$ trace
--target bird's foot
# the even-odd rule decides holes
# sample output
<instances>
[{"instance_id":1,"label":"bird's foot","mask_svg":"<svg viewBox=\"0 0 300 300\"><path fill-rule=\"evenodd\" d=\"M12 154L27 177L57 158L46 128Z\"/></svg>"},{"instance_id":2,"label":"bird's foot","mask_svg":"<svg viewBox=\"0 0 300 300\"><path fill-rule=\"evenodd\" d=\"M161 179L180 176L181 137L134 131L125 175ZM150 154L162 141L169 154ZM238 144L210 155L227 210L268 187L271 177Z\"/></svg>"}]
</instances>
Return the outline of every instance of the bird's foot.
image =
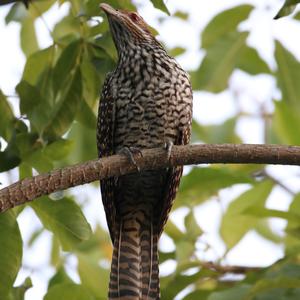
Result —
<instances>
[{"instance_id":1,"label":"bird's foot","mask_svg":"<svg viewBox=\"0 0 300 300\"><path fill-rule=\"evenodd\" d=\"M169 161L171 157L171 153L174 143L172 141L168 140L166 143L165 141L164 148L166 150L167 154L167 158Z\"/></svg>"},{"instance_id":2,"label":"bird's foot","mask_svg":"<svg viewBox=\"0 0 300 300\"><path fill-rule=\"evenodd\" d=\"M123 147L118 153L118 154L125 155L136 168L138 172L140 172L140 168L136 161L134 157L134 155L141 155L139 156L143 157L143 155L140 149L136 147Z\"/></svg>"}]
</instances>

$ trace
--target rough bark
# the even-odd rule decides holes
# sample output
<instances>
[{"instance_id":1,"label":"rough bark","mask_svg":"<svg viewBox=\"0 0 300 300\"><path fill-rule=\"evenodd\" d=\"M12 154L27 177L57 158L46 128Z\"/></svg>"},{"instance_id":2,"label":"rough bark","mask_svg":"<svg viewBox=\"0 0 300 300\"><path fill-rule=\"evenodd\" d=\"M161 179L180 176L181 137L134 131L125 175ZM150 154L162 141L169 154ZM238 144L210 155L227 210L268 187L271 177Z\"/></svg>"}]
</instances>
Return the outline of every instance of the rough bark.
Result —
<instances>
[{"instance_id":1,"label":"rough bark","mask_svg":"<svg viewBox=\"0 0 300 300\"><path fill-rule=\"evenodd\" d=\"M180 165L186 165L216 163L257 164L271 164L294 165L300 165L300 147L294 146L266 145L244 144L240 145L226 144L203 144L201 145L173 146L169 161L165 149L151 149L142 151L142 156L135 157L140 170L147 170ZM45 195L79 185L106 178L137 172L136 167L125 157L121 155L114 155L109 157L90 161L80 164L63 168L22 180L0 190L0 213L8 209L28 202L40 196Z\"/></svg>"}]
</instances>

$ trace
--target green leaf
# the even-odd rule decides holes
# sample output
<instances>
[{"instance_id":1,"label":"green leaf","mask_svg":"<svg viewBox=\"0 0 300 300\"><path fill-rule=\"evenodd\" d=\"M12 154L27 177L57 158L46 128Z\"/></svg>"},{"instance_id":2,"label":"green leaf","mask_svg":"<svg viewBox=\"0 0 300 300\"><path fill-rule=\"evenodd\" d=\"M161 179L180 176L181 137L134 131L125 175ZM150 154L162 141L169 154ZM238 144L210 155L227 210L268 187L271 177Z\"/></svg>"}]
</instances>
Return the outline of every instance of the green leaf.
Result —
<instances>
[{"instance_id":1,"label":"green leaf","mask_svg":"<svg viewBox=\"0 0 300 300\"><path fill-rule=\"evenodd\" d=\"M36 34L34 24L34 19L29 18L25 18L27 19L24 19L21 26L20 39L21 44L21 48L27 58L29 56L33 53L39 50L39 48Z\"/></svg>"},{"instance_id":2,"label":"green leaf","mask_svg":"<svg viewBox=\"0 0 300 300\"><path fill-rule=\"evenodd\" d=\"M289 258L281 260L280 260L271 267L267 272L265 276L267 278L273 278L271 279L280 278L295 278L299 279L300 277L300 266L298 261L297 258L291 260Z\"/></svg>"},{"instance_id":3,"label":"green leaf","mask_svg":"<svg viewBox=\"0 0 300 300\"><path fill-rule=\"evenodd\" d=\"M171 220L170 219L167 223L165 228L164 231L167 235L175 241L183 239L185 235Z\"/></svg>"},{"instance_id":4,"label":"green leaf","mask_svg":"<svg viewBox=\"0 0 300 300\"><path fill-rule=\"evenodd\" d=\"M21 114L27 114L33 111L34 111L36 105L37 105L41 102L41 96L38 90L32 85L25 81L21 81L16 87L16 91L18 92L20 99L20 108Z\"/></svg>"},{"instance_id":5,"label":"green leaf","mask_svg":"<svg viewBox=\"0 0 300 300\"><path fill-rule=\"evenodd\" d=\"M53 86L53 79L54 81L53 72L53 68L49 65L50 66L45 66L45 68L43 71L40 75L36 84L35 83L35 87L39 89L40 93L43 97L48 105L50 105L49 113L49 115L51 110L56 104L56 103L60 98L54 93ZM65 92L68 87L68 84L66 84L64 89L62 89L62 93ZM73 76L70 76L70 82L72 77ZM73 75L73 73L70 74ZM61 95L62 94L58 95L61 96Z\"/></svg>"},{"instance_id":6,"label":"green leaf","mask_svg":"<svg viewBox=\"0 0 300 300\"><path fill-rule=\"evenodd\" d=\"M117 61L117 51L114 44L113 40L109 32L105 32L104 34L99 37L96 38L94 42L94 54L95 58L93 59L100 58L101 60L101 62L103 62L103 58L109 57L113 60L111 61Z\"/></svg>"},{"instance_id":7,"label":"green leaf","mask_svg":"<svg viewBox=\"0 0 300 300\"><path fill-rule=\"evenodd\" d=\"M26 64L23 73L23 77L22 79L32 85L36 85L40 76L46 69L48 67L52 64L52 60L54 59L55 48L54 46L50 46L50 47L44 49L36 52L31 55L27 58Z\"/></svg>"},{"instance_id":8,"label":"green leaf","mask_svg":"<svg viewBox=\"0 0 300 300\"><path fill-rule=\"evenodd\" d=\"M17 221L15 216L12 210L0 214L0 270L0 274L2 274L0 282L0 293L1 297L6 297L12 288L14 282L18 273L19 269L21 265L22 257L22 241Z\"/></svg>"},{"instance_id":9,"label":"green leaf","mask_svg":"<svg viewBox=\"0 0 300 300\"><path fill-rule=\"evenodd\" d=\"M197 142L201 141L207 143L241 143L241 139L237 135L235 132L237 119L236 117L227 120L223 123L218 125L210 125L204 126L194 120L192 126L193 126L192 131L192 141Z\"/></svg>"},{"instance_id":10,"label":"green leaf","mask_svg":"<svg viewBox=\"0 0 300 300\"><path fill-rule=\"evenodd\" d=\"M285 244L287 248L287 252L290 252L295 247L300 246L300 228L298 220L289 220L286 229L287 234L285 238ZM299 214L300 208L300 194L296 194L292 202L291 203L288 211L291 213L296 214L299 216L298 218L300 218L300 213Z\"/></svg>"},{"instance_id":11,"label":"green leaf","mask_svg":"<svg viewBox=\"0 0 300 300\"><path fill-rule=\"evenodd\" d=\"M218 39L207 51L207 53L198 70L192 73L192 85L194 89L206 90L215 93L223 91L227 86L229 78L232 73L234 69L238 64L241 56L243 52L246 48L246 39L249 33L245 32L234 32L229 35L223 38Z\"/></svg>"},{"instance_id":12,"label":"green leaf","mask_svg":"<svg viewBox=\"0 0 300 300\"><path fill-rule=\"evenodd\" d=\"M266 201L273 187L273 183L269 181L264 181L255 185L249 190L245 192L232 202L230 204L227 210L222 219L220 232L223 239L229 249L233 248L242 238L249 230L255 228L256 224L259 219L259 217L247 215L247 210L254 207L258 209L263 209Z\"/></svg>"},{"instance_id":13,"label":"green leaf","mask_svg":"<svg viewBox=\"0 0 300 300\"><path fill-rule=\"evenodd\" d=\"M300 271L300 267L297 258L293 259L289 258L286 258L279 261L269 268L264 272L253 274L250 276L248 276L248 281L254 284L253 285L244 297L243 300L257 299L258 300L271 300L275 299L286 300L298 300L300 295L299 281Z\"/></svg>"},{"instance_id":14,"label":"green leaf","mask_svg":"<svg viewBox=\"0 0 300 300\"><path fill-rule=\"evenodd\" d=\"M294 19L299 21L300 19L300 12L298 12L294 17Z\"/></svg>"},{"instance_id":15,"label":"green leaf","mask_svg":"<svg viewBox=\"0 0 300 300\"><path fill-rule=\"evenodd\" d=\"M86 256L82 255L78 255L78 270L81 282L84 286L88 288L97 299L107 299L107 290L109 279L109 271L102 268L95 262L91 260Z\"/></svg>"},{"instance_id":16,"label":"green leaf","mask_svg":"<svg viewBox=\"0 0 300 300\"><path fill-rule=\"evenodd\" d=\"M214 292L206 299L209 300L245 300L245 297L250 289L251 286L246 284L244 284L218 292Z\"/></svg>"},{"instance_id":17,"label":"green leaf","mask_svg":"<svg viewBox=\"0 0 300 300\"><path fill-rule=\"evenodd\" d=\"M288 104L292 109L296 109L300 114L300 101L299 97L300 93L300 87L299 83L298 78L300 78L300 62L295 58L293 54L288 51L279 41L276 41L275 57L278 67L276 74L277 80L282 93L282 100Z\"/></svg>"},{"instance_id":18,"label":"green leaf","mask_svg":"<svg viewBox=\"0 0 300 300\"><path fill-rule=\"evenodd\" d=\"M63 267L62 267L60 268L59 268L53 277L49 280L48 289L49 290L54 286L58 285L59 284L75 284L71 278L68 275Z\"/></svg>"},{"instance_id":19,"label":"green leaf","mask_svg":"<svg viewBox=\"0 0 300 300\"><path fill-rule=\"evenodd\" d=\"M187 263L194 252L194 243L185 240L181 240L176 243L176 254L175 259L176 257L176 262L178 263L177 267L182 267L180 266L186 263Z\"/></svg>"},{"instance_id":20,"label":"green leaf","mask_svg":"<svg viewBox=\"0 0 300 300\"><path fill-rule=\"evenodd\" d=\"M21 114L25 114L28 118L33 126L35 131L42 133L44 129L45 125L49 119L49 112L50 108L49 104L45 100L38 89L34 86L23 80L17 85L16 90L19 95L20 99L20 108Z\"/></svg>"},{"instance_id":21,"label":"green leaf","mask_svg":"<svg viewBox=\"0 0 300 300\"><path fill-rule=\"evenodd\" d=\"M183 300L198 300L200 299L207 300L208 296L211 294L210 290L198 289L200 290L196 290L190 293L183 298Z\"/></svg>"},{"instance_id":22,"label":"green leaf","mask_svg":"<svg viewBox=\"0 0 300 300\"><path fill-rule=\"evenodd\" d=\"M258 54L257 50L253 48L246 46L244 50L241 54L237 63L236 67L252 75L256 75L262 73L271 73L270 69L265 61L261 59L261 58Z\"/></svg>"},{"instance_id":23,"label":"green leaf","mask_svg":"<svg viewBox=\"0 0 300 300\"><path fill-rule=\"evenodd\" d=\"M176 11L173 15L175 17L179 18L183 20L187 20L189 16L189 14L185 12L180 11Z\"/></svg>"},{"instance_id":24,"label":"green leaf","mask_svg":"<svg viewBox=\"0 0 300 300\"><path fill-rule=\"evenodd\" d=\"M300 110L294 108L286 102L281 101L279 102L274 102L275 106L275 111L274 115L273 124L275 131L276 135L280 138L281 143L293 145L300 145L300 134L299 136L300 121L299 114Z\"/></svg>"},{"instance_id":25,"label":"green leaf","mask_svg":"<svg viewBox=\"0 0 300 300\"><path fill-rule=\"evenodd\" d=\"M197 239L203 234L203 230L201 228L198 224L194 215L193 211L191 210L189 214L185 217L184 222L187 233L187 239L192 242L196 242Z\"/></svg>"},{"instance_id":26,"label":"green leaf","mask_svg":"<svg viewBox=\"0 0 300 300\"><path fill-rule=\"evenodd\" d=\"M296 194L291 204L290 203L289 212L290 212L298 215L300 219L300 194ZM288 224L288 227L293 226L299 226L298 220L295 222L294 220L290 220Z\"/></svg>"},{"instance_id":27,"label":"green leaf","mask_svg":"<svg viewBox=\"0 0 300 300\"><path fill-rule=\"evenodd\" d=\"M51 265L55 267L59 266L61 264L60 249L60 245L58 239L57 239L54 234L52 237L51 250Z\"/></svg>"},{"instance_id":28,"label":"green leaf","mask_svg":"<svg viewBox=\"0 0 300 300\"><path fill-rule=\"evenodd\" d=\"M175 48L168 50L169 55L173 57L175 57L180 55L184 53L185 53L186 49L181 47L175 47Z\"/></svg>"},{"instance_id":29,"label":"green leaf","mask_svg":"<svg viewBox=\"0 0 300 300\"><path fill-rule=\"evenodd\" d=\"M161 299L168 300L173 300L176 296L177 294L190 285L195 283L200 277L201 271L191 275L183 275L180 273L171 274L170 276L161 278L161 280L162 294Z\"/></svg>"},{"instance_id":30,"label":"green leaf","mask_svg":"<svg viewBox=\"0 0 300 300\"><path fill-rule=\"evenodd\" d=\"M40 173L43 173L48 172L53 169L53 163L51 159L44 154L41 148L39 149L38 149L29 153L23 160L24 161L35 169Z\"/></svg>"},{"instance_id":31,"label":"green leaf","mask_svg":"<svg viewBox=\"0 0 300 300\"><path fill-rule=\"evenodd\" d=\"M41 17L41 15L49 10L56 1L57 0L37 0L39 1L35 1L34 5L29 5L27 11L30 15L30 17L35 19ZM30 1L32 0L28 0Z\"/></svg>"},{"instance_id":32,"label":"green leaf","mask_svg":"<svg viewBox=\"0 0 300 300\"><path fill-rule=\"evenodd\" d=\"M71 75L73 70L78 68L79 60L78 62L80 52L81 50L81 42L80 40L76 40L68 45L63 51L58 60L54 68L53 75L53 88L56 94L61 89L66 87L68 82L71 80Z\"/></svg>"},{"instance_id":33,"label":"green leaf","mask_svg":"<svg viewBox=\"0 0 300 300\"><path fill-rule=\"evenodd\" d=\"M201 35L202 41L202 47L206 49L215 44L221 39L222 39L233 32L236 32L237 26L243 21L248 18L249 14L253 10L253 6L249 5L240 5L225 11L219 14L211 20L204 30Z\"/></svg>"},{"instance_id":34,"label":"green leaf","mask_svg":"<svg viewBox=\"0 0 300 300\"><path fill-rule=\"evenodd\" d=\"M30 238L27 243L27 246L30 247L35 243L44 231L44 227L43 229L42 227L37 229L31 234ZM29 171L27 170L22 172L26 173L30 173L26 177L32 176L31 170ZM25 178L19 175L19 178L21 179ZM25 166L20 166L20 168L22 168ZM20 174L20 171L19 172Z\"/></svg>"},{"instance_id":35,"label":"green leaf","mask_svg":"<svg viewBox=\"0 0 300 300\"><path fill-rule=\"evenodd\" d=\"M163 0L151 0L151 1L155 8L156 8L164 12L169 15L170 15L170 13Z\"/></svg>"},{"instance_id":36,"label":"green leaf","mask_svg":"<svg viewBox=\"0 0 300 300\"><path fill-rule=\"evenodd\" d=\"M202 34L202 46L206 50L206 54L198 70L192 73L192 84L194 89L203 89L215 93L220 92L226 88L228 83L229 78L235 68L238 68L251 74L270 73L269 67L260 57L255 49L251 48L246 45L246 40L248 36L248 32L238 32L237 27L239 23L247 18L253 7L249 5L241 5L228 10L216 16L206 27Z\"/></svg>"},{"instance_id":37,"label":"green leaf","mask_svg":"<svg viewBox=\"0 0 300 300\"><path fill-rule=\"evenodd\" d=\"M175 251L167 252L165 252L159 251L159 258L160 264L161 264L166 261L170 259L173 260L171 259L175 259L175 255L176 255Z\"/></svg>"},{"instance_id":38,"label":"green leaf","mask_svg":"<svg viewBox=\"0 0 300 300\"><path fill-rule=\"evenodd\" d=\"M43 224L48 230L52 231L59 240L62 246L63 250L67 251L70 250L76 246L82 241L89 239L91 233L91 229L81 210L77 204L72 200L68 198L64 198L56 201L51 200L47 197L41 197L41 199L30 204Z\"/></svg>"},{"instance_id":39,"label":"green leaf","mask_svg":"<svg viewBox=\"0 0 300 300\"><path fill-rule=\"evenodd\" d=\"M13 135L4 151L0 151L0 172L8 171L8 170L12 169L20 164L21 160L19 151L17 146L16 137L17 136Z\"/></svg>"},{"instance_id":40,"label":"green leaf","mask_svg":"<svg viewBox=\"0 0 300 300\"><path fill-rule=\"evenodd\" d=\"M82 253L95 261L99 261L99 259L104 259L111 260L112 250L111 240L108 234L108 232L103 229L99 226L97 226L95 230L94 229L93 234L90 239L81 243L76 249L77 253Z\"/></svg>"},{"instance_id":41,"label":"green leaf","mask_svg":"<svg viewBox=\"0 0 300 300\"><path fill-rule=\"evenodd\" d=\"M277 19L288 15L292 13L295 9L297 4L300 3L300 0L285 0L284 4L283 5L277 14L274 18L275 19Z\"/></svg>"},{"instance_id":42,"label":"green leaf","mask_svg":"<svg viewBox=\"0 0 300 300\"><path fill-rule=\"evenodd\" d=\"M234 69L239 68L251 74L266 73L270 72L269 68L265 62L260 58L256 50L247 46L246 44L246 40L248 36L248 32L239 32L235 31L215 41L207 50L207 52L198 70L191 73L192 84L194 89L206 90L215 93L223 91L227 87L229 79Z\"/></svg>"},{"instance_id":43,"label":"green leaf","mask_svg":"<svg viewBox=\"0 0 300 300\"><path fill-rule=\"evenodd\" d=\"M73 147L73 142L69 140L65 139L59 139L47 145L43 151L45 155L51 159L52 160L60 160L66 157L71 151Z\"/></svg>"},{"instance_id":44,"label":"green leaf","mask_svg":"<svg viewBox=\"0 0 300 300\"><path fill-rule=\"evenodd\" d=\"M277 290L281 288L286 289L296 289L300 287L300 279L296 278L282 277L279 277L275 278L265 278L258 281L248 292L243 299L245 300L249 300L254 299L256 295L258 295L256 296L262 295L263 292L271 290ZM289 297L287 298L283 298L286 299L292 299ZM286 294L290 294L291 291ZM281 297L277 299L282 299L282 297Z\"/></svg>"},{"instance_id":45,"label":"green leaf","mask_svg":"<svg viewBox=\"0 0 300 300\"><path fill-rule=\"evenodd\" d=\"M30 166L26 163L21 163L19 166L19 180L21 180L28 177L32 176L32 167ZM35 241L43 231L44 230L42 227L42 229L35 231L31 236L28 242L28 247L30 247L32 243L36 242Z\"/></svg>"},{"instance_id":46,"label":"green leaf","mask_svg":"<svg viewBox=\"0 0 300 300\"><path fill-rule=\"evenodd\" d=\"M35 1L34 5L28 5L28 7L25 6L24 3L19 2L19 1L13 5L12 6L10 10L5 19L6 24L7 24L12 21L19 22L21 23L25 18L35 19L39 17L45 12L50 9L50 8L55 2L55 0L48 0L46 1L42 0L38 0L40 1Z\"/></svg>"},{"instance_id":47,"label":"green leaf","mask_svg":"<svg viewBox=\"0 0 300 300\"><path fill-rule=\"evenodd\" d=\"M95 113L92 110L88 104L84 101L83 100L80 104L80 108L77 113L76 118L76 120L88 128L94 130L97 126L97 121Z\"/></svg>"},{"instance_id":48,"label":"green leaf","mask_svg":"<svg viewBox=\"0 0 300 300\"><path fill-rule=\"evenodd\" d=\"M52 35L55 42L59 42L64 38L67 36L77 39L79 39L81 30L80 25L80 19L78 18L74 18L74 16L72 15L68 15L65 17L55 25ZM99 11L99 7L98 5L98 9Z\"/></svg>"},{"instance_id":49,"label":"green leaf","mask_svg":"<svg viewBox=\"0 0 300 300\"><path fill-rule=\"evenodd\" d=\"M85 100L81 102L86 102L91 108L94 107L95 103L99 101L100 95L100 90L99 88L102 84L101 79L101 75L103 75L103 73L99 74L96 69L92 62L93 56L91 52L91 57L87 56L84 57L82 61L80 66L82 75L83 87L83 96ZM91 47L91 45L88 46Z\"/></svg>"},{"instance_id":50,"label":"green leaf","mask_svg":"<svg viewBox=\"0 0 300 300\"><path fill-rule=\"evenodd\" d=\"M175 204L175 207L185 205L189 206L201 203L206 200L210 197L217 194L220 189L232 186L233 184L242 183L253 183L254 181L251 177L244 174L246 173L236 170L232 170L228 168L218 168L212 167L204 168L200 168L196 167L189 174L183 177Z\"/></svg>"},{"instance_id":51,"label":"green leaf","mask_svg":"<svg viewBox=\"0 0 300 300\"><path fill-rule=\"evenodd\" d=\"M18 286L13 288L11 292L13 300L24 300L25 295L26 291L32 287L33 286L30 278L28 277L27 277L22 285Z\"/></svg>"},{"instance_id":52,"label":"green leaf","mask_svg":"<svg viewBox=\"0 0 300 300\"><path fill-rule=\"evenodd\" d=\"M46 300L64 300L68 299L77 300L92 300L96 299L92 296L87 288L81 285L74 284L70 283L64 283L62 284L58 284L51 287L43 299Z\"/></svg>"},{"instance_id":53,"label":"green leaf","mask_svg":"<svg viewBox=\"0 0 300 300\"><path fill-rule=\"evenodd\" d=\"M251 299L264 300L296 300L300 299L300 289L298 288L287 288L287 289L277 287L279 288L267 289L266 291L262 291L257 294L258 295L254 297L250 296L244 299L253 300Z\"/></svg>"},{"instance_id":54,"label":"green leaf","mask_svg":"<svg viewBox=\"0 0 300 300\"><path fill-rule=\"evenodd\" d=\"M102 22L95 25L90 26L89 31L89 38L92 38L92 40L88 40L93 43L95 38L100 35L108 32L109 30L109 26L108 22ZM93 4L96 4L96 9L94 9L98 12L94 15L99 15L99 3L98 5L95 1ZM90 2L94 0L92 0L87 3L92 3Z\"/></svg>"},{"instance_id":55,"label":"green leaf","mask_svg":"<svg viewBox=\"0 0 300 300\"><path fill-rule=\"evenodd\" d=\"M250 215L262 218L279 218L291 221L298 222L298 225L300 225L299 214L297 214L290 212L283 211L272 209L263 208L259 207L250 207L244 211L245 216L246 215Z\"/></svg>"},{"instance_id":56,"label":"green leaf","mask_svg":"<svg viewBox=\"0 0 300 300\"><path fill-rule=\"evenodd\" d=\"M257 222L255 229L256 232L266 239L273 242L274 243L279 244L283 242L283 237L278 233L272 229L272 224L265 219L262 219Z\"/></svg>"},{"instance_id":57,"label":"green leaf","mask_svg":"<svg viewBox=\"0 0 300 300\"><path fill-rule=\"evenodd\" d=\"M5 96L0 89L0 110L1 114L0 123L0 136L6 140L7 141L10 139L12 134L13 128L14 115L12 110Z\"/></svg>"},{"instance_id":58,"label":"green leaf","mask_svg":"<svg viewBox=\"0 0 300 300\"><path fill-rule=\"evenodd\" d=\"M81 125L81 123L75 122L71 128L70 132L68 134L68 139L73 142L73 150L67 158L67 163L72 164L86 161L87 160L94 159L97 157L97 153L95 145L95 128L91 129L85 126Z\"/></svg>"},{"instance_id":59,"label":"green leaf","mask_svg":"<svg viewBox=\"0 0 300 300\"><path fill-rule=\"evenodd\" d=\"M23 3L14 3L8 13L5 18L5 23L8 24L12 21L20 22L27 16L27 12L25 7Z\"/></svg>"},{"instance_id":60,"label":"green leaf","mask_svg":"<svg viewBox=\"0 0 300 300\"><path fill-rule=\"evenodd\" d=\"M45 129L44 135L50 137L50 139L54 139L63 135L67 131L74 120L82 98L82 85L80 69L76 68L74 76L69 77L69 84L61 94L60 98L56 104L52 112L47 125Z\"/></svg>"},{"instance_id":61,"label":"green leaf","mask_svg":"<svg viewBox=\"0 0 300 300\"><path fill-rule=\"evenodd\" d=\"M41 144L37 142L38 135L35 133L22 132L17 134L15 144L17 148L18 152L17 152L22 159L22 160L26 160L28 156L32 155L32 153L40 149L41 149Z\"/></svg>"}]
</instances>

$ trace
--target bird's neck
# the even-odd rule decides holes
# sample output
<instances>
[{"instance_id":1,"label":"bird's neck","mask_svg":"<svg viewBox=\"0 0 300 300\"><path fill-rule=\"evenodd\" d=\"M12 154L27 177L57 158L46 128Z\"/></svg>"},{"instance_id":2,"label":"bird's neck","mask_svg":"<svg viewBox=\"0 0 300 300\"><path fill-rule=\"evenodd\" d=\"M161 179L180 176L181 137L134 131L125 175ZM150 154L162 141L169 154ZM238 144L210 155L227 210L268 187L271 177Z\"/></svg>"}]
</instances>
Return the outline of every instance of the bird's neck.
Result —
<instances>
[{"instance_id":1,"label":"bird's neck","mask_svg":"<svg viewBox=\"0 0 300 300\"><path fill-rule=\"evenodd\" d=\"M118 54L118 68L121 68L129 64L133 66L133 67L137 64L150 64L154 63L159 58L165 59L169 58L166 52L158 42L150 45L148 44L132 44L128 43L127 48L123 49Z\"/></svg>"}]
</instances>

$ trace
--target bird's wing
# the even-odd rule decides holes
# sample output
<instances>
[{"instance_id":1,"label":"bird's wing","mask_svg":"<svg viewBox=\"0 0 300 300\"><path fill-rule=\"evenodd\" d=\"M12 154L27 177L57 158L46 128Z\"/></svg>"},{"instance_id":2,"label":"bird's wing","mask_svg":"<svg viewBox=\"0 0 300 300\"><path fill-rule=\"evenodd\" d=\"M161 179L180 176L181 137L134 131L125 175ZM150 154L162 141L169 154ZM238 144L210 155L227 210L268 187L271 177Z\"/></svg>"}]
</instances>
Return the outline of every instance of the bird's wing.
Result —
<instances>
[{"instance_id":1,"label":"bird's wing","mask_svg":"<svg viewBox=\"0 0 300 300\"><path fill-rule=\"evenodd\" d=\"M162 233L165 225L168 219L169 214L173 205L180 182L183 170L183 165L178 167L174 167L169 170L167 177L163 199L163 200L160 204L158 211L160 211L160 218L158 222L158 229L159 237ZM191 124L187 124L187 126L180 132L178 137L174 144L175 145L185 145L189 143L191 134ZM190 120L192 117L192 111L187 112L190 114Z\"/></svg>"},{"instance_id":2,"label":"bird's wing","mask_svg":"<svg viewBox=\"0 0 300 300\"><path fill-rule=\"evenodd\" d=\"M97 132L97 140L98 154L99 158L109 156L114 154L114 147L113 143L114 139L114 135L115 103L113 99L110 86L111 82L111 74L107 75L103 87L99 107L98 117ZM112 241L114 241L114 231L116 211L114 197L115 199L115 179L114 177L100 180L100 184L102 199L106 215L107 222L110 234Z\"/></svg>"}]
</instances>

